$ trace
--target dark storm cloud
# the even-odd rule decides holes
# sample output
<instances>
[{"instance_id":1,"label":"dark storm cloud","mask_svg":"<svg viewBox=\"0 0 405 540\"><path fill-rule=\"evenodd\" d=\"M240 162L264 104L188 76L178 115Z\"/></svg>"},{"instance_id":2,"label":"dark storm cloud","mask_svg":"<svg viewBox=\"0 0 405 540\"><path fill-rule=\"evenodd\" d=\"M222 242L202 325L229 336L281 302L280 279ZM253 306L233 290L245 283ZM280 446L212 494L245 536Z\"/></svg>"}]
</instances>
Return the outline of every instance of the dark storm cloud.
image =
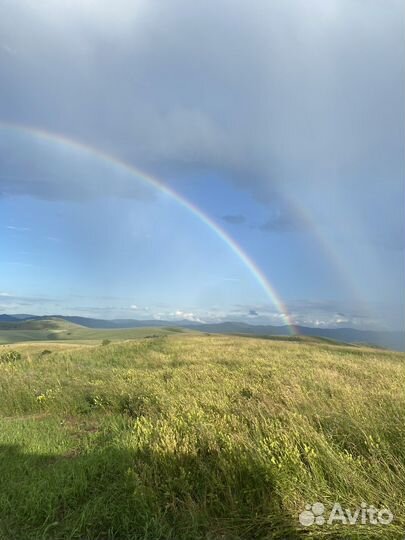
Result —
<instances>
[{"instance_id":1,"label":"dark storm cloud","mask_svg":"<svg viewBox=\"0 0 405 540\"><path fill-rule=\"evenodd\" d=\"M260 197L267 195L274 184L304 182L347 181L365 184L375 181L384 171L388 182L401 163L402 101L403 61L398 57L402 42L404 22L399 1L361 3L350 0L274 2L208 1L197 4L179 0L162 3L118 1L114 4L104 1L98 3L60 2L57 9L51 2L36 3L28 0L3 3L0 22L2 83L0 87L0 117L41 125L69 133L151 168L179 171L190 165L225 171L237 182Z\"/></svg>"},{"instance_id":2,"label":"dark storm cloud","mask_svg":"<svg viewBox=\"0 0 405 540\"><path fill-rule=\"evenodd\" d=\"M0 118L65 133L165 177L174 178L199 169L216 173L253 195L260 204L271 204L277 191L303 204L302 195L328 208L329 226L362 219L363 237L375 238L383 228L381 244L386 245L391 230L401 231L396 246L402 245L401 217L380 193L390 193L396 207L403 201L404 143L404 57L401 53L405 22L402 1L305 0L275 1L208 0L196 3L184 0L99 2L72 0L49 1L9 0L2 2L0 21ZM112 184L94 180L94 172L54 176L29 163L28 167L2 167L0 194L32 194L45 198L76 198L111 189ZM119 180L113 186L122 196L140 196L135 186ZM270 220L263 226L265 230L288 230L287 222ZM381 216L378 222L369 214Z\"/></svg>"}]
</instances>

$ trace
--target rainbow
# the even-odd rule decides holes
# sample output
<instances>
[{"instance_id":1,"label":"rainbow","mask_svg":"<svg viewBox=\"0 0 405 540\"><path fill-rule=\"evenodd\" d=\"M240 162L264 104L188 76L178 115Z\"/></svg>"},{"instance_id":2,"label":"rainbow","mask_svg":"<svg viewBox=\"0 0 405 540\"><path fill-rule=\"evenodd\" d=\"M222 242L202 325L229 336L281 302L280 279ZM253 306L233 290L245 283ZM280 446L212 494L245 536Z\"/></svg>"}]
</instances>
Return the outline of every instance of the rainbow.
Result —
<instances>
[{"instance_id":1,"label":"rainbow","mask_svg":"<svg viewBox=\"0 0 405 540\"><path fill-rule=\"evenodd\" d=\"M277 309L289 328L291 334L298 333L285 305L264 273L255 262L220 225L193 203L167 185L162 181L155 177L122 160L99 149L61 134L30 126L0 121L0 128L26 134L55 144L64 145L79 152L84 152L120 168L130 174L170 196L180 205L189 211L217 235L241 261L264 291L267 297Z\"/></svg>"}]
</instances>

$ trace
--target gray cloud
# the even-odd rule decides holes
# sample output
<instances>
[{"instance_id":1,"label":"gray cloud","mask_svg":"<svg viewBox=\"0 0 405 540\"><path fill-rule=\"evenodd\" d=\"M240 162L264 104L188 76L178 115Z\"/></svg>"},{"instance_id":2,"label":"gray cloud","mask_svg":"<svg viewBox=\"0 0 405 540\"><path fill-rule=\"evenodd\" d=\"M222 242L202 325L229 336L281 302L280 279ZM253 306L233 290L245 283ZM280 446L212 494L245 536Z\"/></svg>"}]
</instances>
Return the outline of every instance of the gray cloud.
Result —
<instances>
[{"instance_id":1,"label":"gray cloud","mask_svg":"<svg viewBox=\"0 0 405 540\"><path fill-rule=\"evenodd\" d=\"M403 177L404 57L400 53L405 32L402 1L398 0L359 2L351 0L277 0L273 1L209 0L196 5L185 0L172 0L162 3L124 0L81 3L77 0L46 1L18 0L2 3L0 22L0 118L62 132L170 179L186 175L192 170L214 171L255 197L257 201L269 205L277 192L303 205L322 198L327 216L327 226L340 229L342 220L351 224L350 231L365 225L363 236L367 241L383 229L381 246L389 245L390 231L401 231L395 246L402 246L401 212L392 212L403 202ZM95 173L92 165L73 158L62 173L38 144L31 152L17 144L12 151L4 143L0 150L1 170L0 195L29 194L44 198L82 198L101 193L138 197L149 196L140 185L99 163ZM288 230L291 225L280 218L263 223L263 230Z\"/></svg>"},{"instance_id":2,"label":"gray cloud","mask_svg":"<svg viewBox=\"0 0 405 540\"><path fill-rule=\"evenodd\" d=\"M237 225L242 224L246 222L246 218L244 215L238 214L234 214L236 215L226 215L222 216L222 220L230 224L234 224Z\"/></svg>"},{"instance_id":3,"label":"gray cloud","mask_svg":"<svg viewBox=\"0 0 405 540\"><path fill-rule=\"evenodd\" d=\"M234 181L261 197L280 183L336 181L359 182L364 175L375 177L383 171L397 172L401 137L402 63L398 59L404 27L400 1L368 2L366 18L363 4L349 0L276 2L206 1L197 7L184 0L172 0L158 6L151 2L97 2L97 9L60 1L57 11L49 1L39 5L29 0L17 0L2 6L1 30L3 83L1 87L1 115L69 133L152 168L179 170L191 164L227 171ZM22 77L29 84L21 85Z\"/></svg>"},{"instance_id":4,"label":"gray cloud","mask_svg":"<svg viewBox=\"0 0 405 540\"><path fill-rule=\"evenodd\" d=\"M277 206L273 203L269 208L270 212L270 217L265 221L259 225L251 225L252 228L256 228L264 232L302 232L308 230L308 225L303 218L286 205L279 199ZM247 220L246 216L239 214L229 214L223 216L220 218L228 224L237 225L241 225L246 224Z\"/></svg>"},{"instance_id":5,"label":"gray cloud","mask_svg":"<svg viewBox=\"0 0 405 540\"><path fill-rule=\"evenodd\" d=\"M80 152L76 148L57 144L51 144L41 139L30 139L26 134L14 131L8 132L0 127L0 160L1 165L0 186L0 196L31 195L42 199L53 200L61 199L68 200L83 200L95 197L112 195L150 199L154 197L154 191L141 180L123 168L115 165L107 160L99 159L90 152ZM23 231L29 229L22 227L7 226L10 230Z\"/></svg>"},{"instance_id":6,"label":"gray cloud","mask_svg":"<svg viewBox=\"0 0 405 540\"><path fill-rule=\"evenodd\" d=\"M9 313L19 313L23 310L24 312L32 310L36 311L41 306L57 306L56 302L58 301L53 298L42 296L20 296L5 292L0 292L0 310Z\"/></svg>"},{"instance_id":7,"label":"gray cloud","mask_svg":"<svg viewBox=\"0 0 405 540\"><path fill-rule=\"evenodd\" d=\"M304 221L293 214L289 214L281 211L277 211L267 220L259 226L259 229L264 232L283 232L304 231L307 229L307 225Z\"/></svg>"}]
</instances>

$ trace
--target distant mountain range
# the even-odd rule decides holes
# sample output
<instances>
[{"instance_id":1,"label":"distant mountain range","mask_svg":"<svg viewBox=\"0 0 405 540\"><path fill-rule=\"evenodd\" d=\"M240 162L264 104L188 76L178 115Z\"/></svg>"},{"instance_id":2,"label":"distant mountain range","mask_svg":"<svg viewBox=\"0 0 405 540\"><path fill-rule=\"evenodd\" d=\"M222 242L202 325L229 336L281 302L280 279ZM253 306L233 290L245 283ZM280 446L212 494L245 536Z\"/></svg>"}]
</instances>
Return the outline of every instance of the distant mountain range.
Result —
<instances>
[{"instance_id":1,"label":"distant mountain range","mask_svg":"<svg viewBox=\"0 0 405 540\"><path fill-rule=\"evenodd\" d=\"M255 325L239 322L210 323L206 324L182 320L175 321L119 319L110 320L73 316L54 315L38 316L27 314L18 314L12 315L2 314L0 318L0 323L22 323L29 320L34 321L46 320L58 318L87 328L96 329L123 329L157 327L175 327L186 328L209 333L238 334L257 336L290 336L290 328L286 326ZM405 351L405 332L395 331L374 331L349 328L316 328L301 326L296 326L297 334L304 336L317 337L349 343L362 343L401 351Z\"/></svg>"}]
</instances>

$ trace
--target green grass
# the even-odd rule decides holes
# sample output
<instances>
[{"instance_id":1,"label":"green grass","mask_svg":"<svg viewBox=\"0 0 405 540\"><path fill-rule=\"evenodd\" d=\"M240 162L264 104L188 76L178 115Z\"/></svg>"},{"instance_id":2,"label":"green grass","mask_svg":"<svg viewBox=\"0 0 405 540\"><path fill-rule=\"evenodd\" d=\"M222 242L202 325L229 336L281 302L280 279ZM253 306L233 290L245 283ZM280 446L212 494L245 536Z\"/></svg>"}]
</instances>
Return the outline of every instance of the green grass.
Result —
<instances>
[{"instance_id":1,"label":"green grass","mask_svg":"<svg viewBox=\"0 0 405 540\"><path fill-rule=\"evenodd\" d=\"M171 333L172 335L94 347L59 343L13 345L0 348L20 350L22 358L14 363L0 363L0 540L58 539L209 540L323 538L336 539L404 539L405 527L405 354L378 350L322 344ZM362 502L379 507L388 506L396 518L391 525L324 526L300 527L298 516L306 504L320 501L330 508L334 502L355 510Z\"/></svg>"}]
</instances>

